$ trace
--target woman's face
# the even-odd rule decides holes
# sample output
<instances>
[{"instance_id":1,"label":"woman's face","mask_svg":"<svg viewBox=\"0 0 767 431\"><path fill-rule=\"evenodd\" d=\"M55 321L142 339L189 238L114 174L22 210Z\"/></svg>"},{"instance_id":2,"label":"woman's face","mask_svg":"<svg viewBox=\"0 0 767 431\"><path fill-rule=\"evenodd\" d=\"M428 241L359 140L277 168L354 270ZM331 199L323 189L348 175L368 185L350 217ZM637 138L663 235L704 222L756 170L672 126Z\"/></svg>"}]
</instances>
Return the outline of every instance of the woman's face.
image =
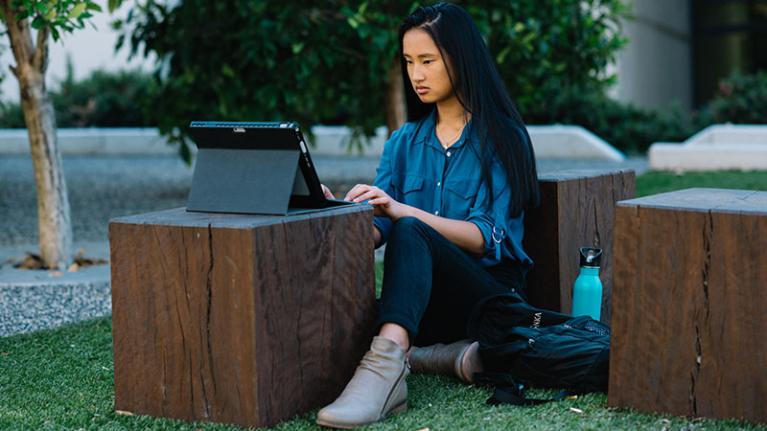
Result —
<instances>
[{"instance_id":1,"label":"woman's face","mask_svg":"<svg viewBox=\"0 0 767 431\"><path fill-rule=\"evenodd\" d=\"M448 74L447 65L432 37L425 30L414 28L405 33L403 37L403 53L407 66L407 70L411 85L422 102L427 103L433 103L445 100L453 96L454 92Z\"/></svg>"}]
</instances>

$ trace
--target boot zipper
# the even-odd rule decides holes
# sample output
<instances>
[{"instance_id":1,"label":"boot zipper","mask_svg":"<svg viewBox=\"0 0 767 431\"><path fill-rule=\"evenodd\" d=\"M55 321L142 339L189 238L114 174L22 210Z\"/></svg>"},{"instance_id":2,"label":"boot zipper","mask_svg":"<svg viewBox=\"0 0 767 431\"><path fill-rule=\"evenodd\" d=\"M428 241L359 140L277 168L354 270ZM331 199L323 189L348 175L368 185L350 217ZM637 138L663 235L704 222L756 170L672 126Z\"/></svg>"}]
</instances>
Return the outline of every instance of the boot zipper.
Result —
<instances>
[{"instance_id":1,"label":"boot zipper","mask_svg":"<svg viewBox=\"0 0 767 431\"><path fill-rule=\"evenodd\" d=\"M383 418L383 414L386 410L387 405L388 405L394 390L400 382L405 374L408 366L406 362L399 376L395 382L391 387L381 411L379 413L379 420Z\"/></svg>"}]
</instances>

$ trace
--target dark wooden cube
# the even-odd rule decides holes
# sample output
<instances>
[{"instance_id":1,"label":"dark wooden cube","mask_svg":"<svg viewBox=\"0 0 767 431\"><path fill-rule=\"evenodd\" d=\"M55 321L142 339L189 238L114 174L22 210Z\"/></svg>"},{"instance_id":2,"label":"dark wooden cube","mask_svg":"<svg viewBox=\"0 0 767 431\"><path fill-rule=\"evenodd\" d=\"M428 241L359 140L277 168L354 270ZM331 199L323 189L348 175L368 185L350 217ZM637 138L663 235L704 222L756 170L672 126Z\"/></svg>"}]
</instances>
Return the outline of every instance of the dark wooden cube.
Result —
<instances>
[{"instance_id":1,"label":"dark wooden cube","mask_svg":"<svg viewBox=\"0 0 767 431\"><path fill-rule=\"evenodd\" d=\"M635 197L635 173L629 170L573 170L550 173L542 173L539 177L541 196L541 206L525 214L524 248L534 261L534 266L528 275L527 286L530 303L543 308L569 313L572 306L572 286L579 272L579 248L584 247L599 247L604 250L599 274L603 285L602 321L609 322L613 272L613 232L615 205L617 201Z\"/></svg>"},{"instance_id":2,"label":"dark wooden cube","mask_svg":"<svg viewBox=\"0 0 767 431\"><path fill-rule=\"evenodd\" d=\"M689 189L620 202L616 212L615 261L609 394L609 405L651 412L664 412L680 415L767 421L767 310L767 192L712 189Z\"/></svg>"},{"instance_id":3,"label":"dark wooden cube","mask_svg":"<svg viewBox=\"0 0 767 431\"><path fill-rule=\"evenodd\" d=\"M332 401L341 392L371 341L373 320L376 315L374 285L372 224L372 210L367 206L355 206L308 214L278 217L186 212L183 208L115 219L110 224L113 312L115 409L160 417L232 423L250 427L267 427Z\"/></svg>"}]
</instances>

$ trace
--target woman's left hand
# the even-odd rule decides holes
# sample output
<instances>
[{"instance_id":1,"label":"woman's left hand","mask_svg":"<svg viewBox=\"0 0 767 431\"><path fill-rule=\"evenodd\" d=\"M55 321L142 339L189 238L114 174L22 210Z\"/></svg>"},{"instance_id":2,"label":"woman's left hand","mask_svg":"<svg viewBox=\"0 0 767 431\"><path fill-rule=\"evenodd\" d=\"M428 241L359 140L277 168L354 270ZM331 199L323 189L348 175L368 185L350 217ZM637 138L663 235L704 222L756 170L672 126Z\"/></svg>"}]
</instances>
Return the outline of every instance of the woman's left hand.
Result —
<instances>
[{"instance_id":1,"label":"woman's left hand","mask_svg":"<svg viewBox=\"0 0 767 431\"><path fill-rule=\"evenodd\" d=\"M363 184L356 184L347 194L343 200L355 202L362 202L367 200L369 204L374 205L374 215L379 215L386 216L395 221L407 215L410 207L397 201L392 198L385 192L379 188L374 186Z\"/></svg>"}]
</instances>

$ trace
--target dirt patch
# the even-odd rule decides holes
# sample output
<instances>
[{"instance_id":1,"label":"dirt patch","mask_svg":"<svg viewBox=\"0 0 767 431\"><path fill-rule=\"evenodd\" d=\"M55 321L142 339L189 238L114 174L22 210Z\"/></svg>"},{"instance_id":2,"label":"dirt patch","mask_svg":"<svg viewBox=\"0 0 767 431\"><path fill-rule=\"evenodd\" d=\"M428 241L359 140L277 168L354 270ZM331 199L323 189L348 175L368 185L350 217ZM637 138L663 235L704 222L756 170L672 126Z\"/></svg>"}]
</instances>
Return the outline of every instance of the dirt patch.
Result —
<instances>
[{"instance_id":1,"label":"dirt patch","mask_svg":"<svg viewBox=\"0 0 767 431\"><path fill-rule=\"evenodd\" d=\"M5 263L12 265L15 269L34 270L49 270L44 264L39 254L31 252L27 252L25 256L21 259L9 258ZM85 257L85 249L81 248L76 252L72 263L67 269L68 272L75 272L82 268L91 266L107 264L108 260L99 258Z\"/></svg>"}]
</instances>

